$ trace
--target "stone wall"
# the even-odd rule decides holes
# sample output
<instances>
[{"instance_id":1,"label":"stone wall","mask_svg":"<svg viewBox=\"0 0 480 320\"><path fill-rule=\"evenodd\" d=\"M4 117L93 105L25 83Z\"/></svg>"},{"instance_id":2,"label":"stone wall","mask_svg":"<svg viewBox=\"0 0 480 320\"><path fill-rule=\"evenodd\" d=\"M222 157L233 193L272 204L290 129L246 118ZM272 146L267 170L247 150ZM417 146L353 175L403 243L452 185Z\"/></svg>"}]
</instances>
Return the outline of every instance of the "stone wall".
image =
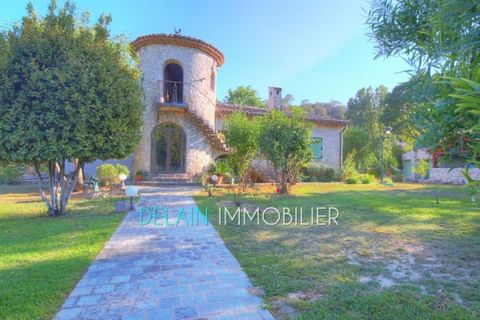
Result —
<instances>
[{"instance_id":1,"label":"stone wall","mask_svg":"<svg viewBox=\"0 0 480 320\"><path fill-rule=\"evenodd\" d=\"M425 180L428 182L437 183L441 183L458 184L462 185L468 183L463 173L464 168L431 168L430 170L429 179ZM480 169L476 168L468 169L471 177L475 180L480 180Z\"/></svg>"},{"instance_id":2,"label":"stone wall","mask_svg":"<svg viewBox=\"0 0 480 320\"><path fill-rule=\"evenodd\" d=\"M317 124L316 125L313 131L313 137L318 137L322 138L322 147L323 145L322 159L318 160L314 160L313 163L324 166L330 167L338 171L341 167L343 154L342 153L342 140L341 133L344 127L342 126L328 126Z\"/></svg>"}]
</instances>

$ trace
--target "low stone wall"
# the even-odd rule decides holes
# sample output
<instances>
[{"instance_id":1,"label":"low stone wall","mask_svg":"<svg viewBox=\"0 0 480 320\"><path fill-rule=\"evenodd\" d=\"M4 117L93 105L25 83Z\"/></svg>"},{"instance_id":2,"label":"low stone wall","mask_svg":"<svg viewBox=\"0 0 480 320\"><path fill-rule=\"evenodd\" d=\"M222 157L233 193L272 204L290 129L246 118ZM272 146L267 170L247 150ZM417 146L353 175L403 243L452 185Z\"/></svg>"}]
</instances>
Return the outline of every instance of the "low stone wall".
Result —
<instances>
[{"instance_id":1,"label":"low stone wall","mask_svg":"<svg viewBox=\"0 0 480 320\"><path fill-rule=\"evenodd\" d=\"M466 184L467 181L463 173L463 168L431 168L429 177L426 181L434 183L439 183L460 184ZM480 180L480 169L476 168L471 168L473 169L469 169L469 173L472 178L476 180Z\"/></svg>"}]
</instances>

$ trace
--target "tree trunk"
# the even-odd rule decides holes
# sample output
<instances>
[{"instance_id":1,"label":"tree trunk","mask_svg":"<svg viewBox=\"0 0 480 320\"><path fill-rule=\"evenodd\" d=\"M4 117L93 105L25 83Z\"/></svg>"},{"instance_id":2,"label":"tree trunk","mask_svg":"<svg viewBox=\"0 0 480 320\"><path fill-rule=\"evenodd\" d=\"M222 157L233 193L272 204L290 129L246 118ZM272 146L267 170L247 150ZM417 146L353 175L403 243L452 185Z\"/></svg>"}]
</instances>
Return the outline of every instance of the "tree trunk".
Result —
<instances>
[{"instance_id":1,"label":"tree trunk","mask_svg":"<svg viewBox=\"0 0 480 320\"><path fill-rule=\"evenodd\" d=\"M82 165L79 170L77 176L77 181L75 185L74 191L81 191L83 190L84 180L84 174L83 165ZM74 159L76 160L73 160L73 164L76 168L78 165L78 159Z\"/></svg>"},{"instance_id":2,"label":"tree trunk","mask_svg":"<svg viewBox=\"0 0 480 320\"><path fill-rule=\"evenodd\" d=\"M48 185L49 197L46 196L44 189L46 183L41 175L39 162L34 162L34 166L40 181L39 191L42 199L45 203L47 207L49 216L58 216L66 214L67 205L77 181L78 173L82 166L82 162L78 161L74 171L69 174L65 174L65 159L63 159L59 162L52 160L48 161Z\"/></svg>"},{"instance_id":3,"label":"tree trunk","mask_svg":"<svg viewBox=\"0 0 480 320\"><path fill-rule=\"evenodd\" d=\"M287 170L282 170L280 174L280 193L284 195L288 195L289 193L289 183L288 179L289 175Z\"/></svg>"}]
</instances>

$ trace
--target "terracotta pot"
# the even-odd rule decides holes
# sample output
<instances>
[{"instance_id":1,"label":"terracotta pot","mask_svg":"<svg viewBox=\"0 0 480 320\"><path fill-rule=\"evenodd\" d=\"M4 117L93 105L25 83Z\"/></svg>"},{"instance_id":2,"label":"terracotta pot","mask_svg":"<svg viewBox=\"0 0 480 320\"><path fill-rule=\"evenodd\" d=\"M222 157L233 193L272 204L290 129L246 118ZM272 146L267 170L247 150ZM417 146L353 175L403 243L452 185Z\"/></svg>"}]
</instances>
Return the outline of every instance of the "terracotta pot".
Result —
<instances>
[{"instance_id":1,"label":"terracotta pot","mask_svg":"<svg viewBox=\"0 0 480 320\"><path fill-rule=\"evenodd\" d=\"M217 175L217 179L215 184L218 185L224 184L223 183L225 176L221 175ZM211 178L209 178L209 183L213 184L213 180L212 182Z\"/></svg>"},{"instance_id":2,"label":"terracotta pot","mask_svg":"<svg viewBox=\"0 0 480 320\"><path fill-rule=\"evenodd\" d=\"M135 176L135 181L138 182L142 181L143 180L143 176Z\"/></svg>"}]
</instances>

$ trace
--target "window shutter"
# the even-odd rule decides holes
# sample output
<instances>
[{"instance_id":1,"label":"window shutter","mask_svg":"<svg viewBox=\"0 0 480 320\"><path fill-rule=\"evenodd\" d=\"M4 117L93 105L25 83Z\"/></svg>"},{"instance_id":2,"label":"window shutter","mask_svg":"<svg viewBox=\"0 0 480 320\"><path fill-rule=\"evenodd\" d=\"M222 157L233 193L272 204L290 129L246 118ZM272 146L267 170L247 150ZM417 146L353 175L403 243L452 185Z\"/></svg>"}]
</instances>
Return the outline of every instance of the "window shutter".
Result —
<instances>
[{"instance_id":1,"label":"window shutter","mask_svg":"<svg viewBox=\"0 0 480 320\"><path fill-rule=\"evenodd\" d=\"M319 160L322 159L323 155L323 142L322 138L318 137L314 137L311 146L313 153L313 157L315 160Z\"/></svg>"}]
</instances>

